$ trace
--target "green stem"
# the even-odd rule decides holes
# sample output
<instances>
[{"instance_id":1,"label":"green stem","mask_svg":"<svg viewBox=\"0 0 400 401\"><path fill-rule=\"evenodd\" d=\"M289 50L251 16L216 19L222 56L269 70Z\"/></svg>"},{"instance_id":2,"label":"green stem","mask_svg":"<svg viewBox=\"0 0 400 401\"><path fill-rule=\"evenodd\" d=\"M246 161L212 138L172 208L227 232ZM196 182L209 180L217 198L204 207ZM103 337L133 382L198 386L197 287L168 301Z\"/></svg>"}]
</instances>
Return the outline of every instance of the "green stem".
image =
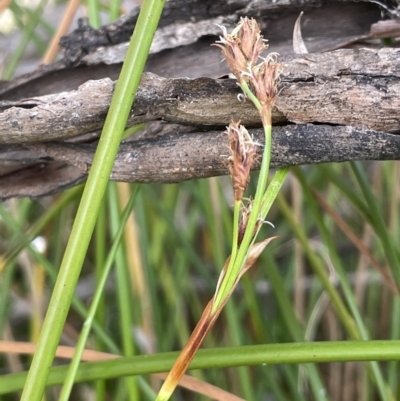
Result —
<instances>
[{"instance_id":1,"label":"green stem","mask_svg":"<svg viewBox=\"0 0 400 401\"><path fill-rule=\"evenodd\" d=\"M261 111L261 104L258 99L253 93L248 86L246 80L245 82L244 80L240 82L240 86L241 88L249 99L251 100L259 112Z\"/></svg>"},{"instance_id":2,"label":"green stem","mask_svg":"<svg viewBox=\"0 0 400 401\"><path fill-rule=\"evenodd\" d=\"M100 28L101 23L100 16L99 4L98 0L88 0L88 10L89 22L92 27L96 29Z\"/></svg>"},{"instance_id":3,"label":"green stem","mask_svg":"<svg viewBox=\"0 0 400 401\"><path fill-rule=\"evenodd\" d=\"M47 3L47 0L41 0L37 7L34 11L30 16L28 24L24 28L22 39L16 49L13 51L11 59L8 64L4 71L3 76L4 80L11 79L22 55L33 36L35 28L39 24L43 10Z\"/></svg>"},{"instance_id":4,"label":"green stem","mask_svg":"<svg viewBox=\"0 0 400 401\"><path fill-rule=\"evenodd\" d=\"M239 222L240 215L241 201L235 200L234 206L233 225L233 232L232 245L231 260L235 260L237 252L238 246L239 231L239 227L240 221Z\"/></svg>"},{"instance_id":5,"label":"green stem","mask_svg":"<svg viewBox=\"0 0 400 401\"><path fill-rule=\"evenodd\" d=\"M80 185L63 193L41 217L27 229L23 232L21 229L18 233L19 240L16 245L4 254L3 259L0 263L0 273L3 273L3 268L6 269L7 265L37 236L47 225L59 215L61 210L65 208L72 200L82 193L82 186Z\"/></svg>"},{"instance_id":6,"label":"green stem","mask_svg":"<svg viewBox=\"0 0 400 401\"><path fill-rule=\"evenodd\" d=\"M139 189L139 185L136 185L122 216L119 226L114 238L114 241L102 270L102 275L99 281L90 307L85 321L70 365L59 397L59 401L67 401L69 397L85 346L88 337L93 323L98 306L105 288L106 282L120 244L126 222L127 221L132 209Z\"/></svg>"},{"instance_id":7,"label":"green stem","mask_svg":"<svg viewBox=\"0 0 400 401\"><path fill-rule=\"evenodd\" d=\"M262 209L260 215L264 221L267 215L281 188L290 170L289 166L278 169L275 174L268 187L268 188L263 197L262 204Z\"/></svg>"},{"instance_id":8,"label":"green stem","mask_svg":"<svg viewBox=\"0 0 400 401\"><path fill-rule=\"evenodd\" d=\"M287 329L290 333L294 341L304 341L305 335L305 331L298 319L293 308L291 299L289 298L289 294L276 264L269 253L266 258L265 271L268 277L278 305L280 313L286 325ZM319 401L328 401L327 392L321 378L316 365L314 364L306 364L304 366L308 374L308 379L310 383L315 399Z\"/></svg>"},{"instance_id":9,"label":"green stem","mask_svg":"<svg viewBox=\"0 0 400 401\"><path fill-rule=\"evenodd\" d=\"M46 382L67 315L93 230L102 199L108 182L112 167L132 104L163 7L165 0L145 0L142 6L114 94L84 191L52 295L39 339L36 352L33 359L22 395L21 401L39 401L42 397Z\"/></svg>"},{"instance_id":10,"label":"green stem","mask_svg":"<svg viewBox=\"0 0 400 401\"><path fill-rule=\"evenodd\" d=\"M353 339L369 340L369 335L368 331L363 321L363 319L355 298L347 276L347 273L335 249L331 233L327 228L319 211L318 207L306 181L304 175L297 166L294 171L302 187L310 209L312 211L325 243L329 250L330 257L337 273L339 277L340 284L346 301L354 319L353 321L356 325L351 333ZM378 364L373 361L370 365L370 369L379 390L382 400L390 400L391 398L390 392L384 380Z\"/></svg>"},{"instance_id":11,"label":"green stem","mask_svg":"<svg viewBox=\"0 0 400 401\"><path fill-rule=\"evenodd\" d=\"M380 239L392 272L398 288L400 289L400 261L396 252L397 240L394 244L390 234L387 225L384 220L376 198L372 191L361 166L360 162L349 162L367 202L368 208L371 211L374 227Z\"/></svg>"},{"instance_id":12,"label":"green stem","mask_svg":"<svg viewBox=\"0 0 400 401\"><path fill-rule=\"evenodd\" d=\"M103 276L106 257L106 236L107 231L106 212L106 205L103 199L103 201L97 218L94 234L94 240L95 254L94 258L95 270L95 288L97 289L101 282ZM106 303L105 294L104 291L97 304L95 319L102 327L106 327ZM106 401L106 380L98 380L95 384L95 395L94 397L96 401ZM100 337L96 333L94 341L94 348L98 351L105 351L105 347Z\"/></svg>"},{"instance_id":13,"label":"green stem","mask_svg":"<svg viewBox=\"0 0 400 401\"><path fill-rule=\"evenodd\" d=\"M128 265L126 255L124 251L124 247L120 247L116 253L115 262L115 271L117 291L118 317L119 315L121 342L124 356L135 356L135 345L132 336L132 327L134 327L132 307L139 306L133 302L132 295L130 291L130 282L128 276ZM118 198L117 185L111 182L109 194L109 202L111 231L113 235L117 235L120 209L118 203ZM125 380L125 388L122 390L127 391L127 399L133 401L138 399L138 392L137 379L134 377L127 377Z\"/></svg>"},{"instance_id":14,"label":"green stem","mask_svg":"<svg viewBox=\"0 0 400 401\"><path fill-rule=\"evenodd\" d=\"M232 248L231 254L226 271L227 275L231 273L236 259L238 247L239 222L240 212L241 201L235 200L234 207L233 225ZM214 305L220 305L216 302L222 302L217 299L221 292L220 284L216 286L215 299ZM226 279L225 275L222 280L221 285ZM217 308L212 312L213 314L217 309ZM220 298L223 299L225 298Z\"/></svg>"},{"instance_id":15,"label":"green stem","mask_svg":"<svg viewBox=\"0 0 400 401\"><path fill-rule=\"evenodd\" d=\"M300 242L307 257L314 271L321 281L325 289L329 295L333 306L350 337L357 340L361 338L354 321L352 317L349 313L339 293L331 282L321 262L321 259L313 252L303 227L298 225L292 211L283 196L278 194L276 200L282 213L292 230L295 236Z\"/></svg>"},{"instance_id":16,"label":"green stem","mask_svg":"<svg viewBox=\"0 0 400 401\"><path fill-rule=\"evenodd\" d=\"M115 0L111 2L109 6L109 18L110 22L112 22L116 20L119 17L120 13L121 0Z\"/></svg>"},{"instance_id":17,"label":"green stem","mask_svg":"<svg viewBox=\"0 0 400 401\"><path fill-rule=\"evenodd\" d=\"M268 344L248 346L217 348L198 351L194 359L190 365L190 369L205 369L272 364L326 363L331 362L366 361L387 361L400 360L400 341L376 340L370 341L302 342L298 343ZM75 382L86 382L99 379L108 379L132 375L142 375L169 371L174 362L179 354L178 351L160 354L137 356L97 362L89 362L80 365ZM0 394L12 393L20 390L26 377L26 372L0 376ZM59 366L51 369L47 386L60 384L64 381L67 366Z\"/></svg>"},{"instance_id":18,"label":"green stem","mask_svg":"<svg viewBox=\"0 0 400 401\"><path fill-rule=\"evenodd\" d=\"M255 228L257 223L260 218L260 212L265 191L267 184L271 154L271 145L272 127L270 125L264 127L265 139L265 143L261 167L255 196L248 222L246 227L243 239L239 247L236 257L231 259L229 266L216 294L215 295L211 313L215 313L216 311L224 301L226 297L229 293L236 280L245 261L252 243L255 239Z\"/></svg>"}]
</instances>

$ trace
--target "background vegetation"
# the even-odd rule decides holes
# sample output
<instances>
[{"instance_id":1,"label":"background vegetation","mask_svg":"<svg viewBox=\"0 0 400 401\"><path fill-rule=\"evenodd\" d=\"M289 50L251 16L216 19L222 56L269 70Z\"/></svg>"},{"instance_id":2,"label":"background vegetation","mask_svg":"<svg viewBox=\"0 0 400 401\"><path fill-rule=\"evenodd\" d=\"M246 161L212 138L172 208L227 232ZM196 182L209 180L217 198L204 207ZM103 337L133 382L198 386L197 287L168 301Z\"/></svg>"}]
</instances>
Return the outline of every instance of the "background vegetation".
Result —
<instances>
[{"instance_id":1,"label":"background vegetation","mask_svg":"<svg viewBox=\"0 0 400 401\"><path fill-rule=\"evenodd\" d=\"M365 163L357 162L338 165L323 165L294 168L268 218L275 228L265 223L260 238L279 235L263 253L254 267L245 276L204 344L204 348L219 348L202 355L198 366L209 368L190 372L196 377L250 400L392 400L400 398L398 362L392 361L377 363L343 361L355 359L399 359L400 305L399 299L400 269L399 235L400 167L398 162ZM76 376L81 383L73 387L71 400L153 400L160 380L146 373L168 369L176 356L162 353L181 349L215 289L220 270L230 250L233 197L229 176L170 185L132 185L110 182L102 204L62 337L62 345L76 346L96 288L104 275L104 266L124 217L122 213L130 198L134 209L128 218L105 288L102 292L86 348L130 357L156 353L154 360L128 359L92 363L92 368L79 368ZM31 352L13 341L36 343L82 193L82 186L57 195L36 200L14 199L0 204L0 252L2 264L0 275L0 400L18 400L31 360ZM44 58L54 28L43 14L47 2L42 0L33 7L20 1L5 2L21 33L18 43L2 61L2 78L11 78L29 46ZM121 11L118 1L101 4L88 0L85 6L93 25L98 27L100 11L110 21ZM51 383L63 383L66 375L65 359L57 359ZM317 359L320 345L311 343L295 349L290 342L345 341L321 347L325 357ZM203 400L205 396L179 389L174 396L176 400ZM59 385L46 389L46 400L60 399L60 389ZM268 344L287 344L276 355ZM349 343L349 340L391 340L386 342ZM311 361L332 361L324 364L297 364L292 362ZM120 378L135 369L144 375ZM241 347L224 353L222 347ZM255 193L253 178L249 194ZM261 345L253 350L242 346ZM270 364L261 363L260 354Z\"/></svg>"}]
</instances>

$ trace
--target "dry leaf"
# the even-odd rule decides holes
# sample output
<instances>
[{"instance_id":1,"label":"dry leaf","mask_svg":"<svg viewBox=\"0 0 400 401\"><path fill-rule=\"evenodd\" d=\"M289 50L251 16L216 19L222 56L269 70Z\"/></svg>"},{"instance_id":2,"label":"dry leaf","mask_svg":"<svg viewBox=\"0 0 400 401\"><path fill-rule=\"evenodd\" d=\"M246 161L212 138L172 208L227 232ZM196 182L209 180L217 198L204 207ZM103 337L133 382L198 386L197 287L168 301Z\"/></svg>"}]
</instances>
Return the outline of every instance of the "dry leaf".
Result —
<instances>
[{"instance_id":1,"label":"dry leaf","mask_svg":"<svg viewBox=\"0 0 400 401\"><path fill-rule=\"evenodd\" d=\"M303 13L304 12L301 12L295 23L293 34L293 45L294 53L299 54L307 54L308 52L307 48L304 42L301 31L301 20Z\"/></svg>"}]
</instances>

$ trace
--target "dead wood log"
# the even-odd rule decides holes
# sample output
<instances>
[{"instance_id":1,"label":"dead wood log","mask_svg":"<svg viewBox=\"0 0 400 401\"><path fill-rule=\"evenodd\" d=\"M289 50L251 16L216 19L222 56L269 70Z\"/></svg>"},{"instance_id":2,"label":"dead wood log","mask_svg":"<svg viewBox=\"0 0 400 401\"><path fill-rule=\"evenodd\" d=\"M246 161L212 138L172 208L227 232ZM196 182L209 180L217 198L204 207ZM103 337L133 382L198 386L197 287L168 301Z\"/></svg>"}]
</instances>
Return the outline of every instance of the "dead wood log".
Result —
<instances>
[{"instance_id":1,"label":"dead wood log","mask_svg":"<svg viewBox=\"0 0 400 401\"><path fill-rule=\"evenodd\" d=\"M307 9L303 33L310 51L327 50L362 39L385 36L388 32L398 32L399 24L394 21L379 21L381 15L379 6L371 2L296 0L268 2L250 1L194 1L170 0L167 5L146 70L164 75L144 74L127 126L159 120L167 122L193 125L190 134L182 126L179 133L157 138L122 143L111 179L133 182L173 182L226 174L226 139L222 129L232 119L239 119L250 128L260 126L257 113L249 102L240 103L237 98L240 91L234 80L210 78L226 72L219 50L209 47L220 30L214 23L231 25L242 15L258 18L272 44L270 50L282 52L284 66L280 97L273 113L274 130L273 167L353 160L399 160L400 121L399 117L400 49L373 49L342 50L321 54L293 55L291 39L294 22L299 12ZM126 41L135 24L136 12L96 32L83 22L78 30L62 41L66 50L64 59L9 82L0 82L0 199L15 196L43 196L84 181L90 168L95 146L90 143L102 127L126 47ZM395 12L394 5L387 1L387 10Z\"/></svg>"},{"instance_id":2,"label":"dead wood log","mask_svg":"<svg viewBox=\"0 0 400 401\"><path fill-rule=\"evenodd\" d=\"M122 143L110 179L119 181L149 183L153 182L168 183L227 174L226 161L228 154L228 145L226 135L219 130L199 133L177 134L156 138ZM272 167L277 167L354 160L400 160L400 135L384 133L362 128L344 126L310 125L291 125L275 127L273 131ZM0 150L0 159L9 169L8 174L0 174L0 199L21 196L35 197L48 195L84 181L90 168L95 149L95 144L83 144L53 142L25 145L10 145ZM259 142L263 144L263 135L261 129L254 129L250 131ZM12 163L18 158L24 161L17 166Z\"/></svg>"},{"instance_id":3,"label":"dead wood log","mask_svg":"<svg viewBox=\"0 0 400 401\"><path fill-rule=\"evenodd\" d=\"M219 37L221 31L216 24L226 25L229 30L242 15L256 18L270 44L270 51L279 52L282 56L293 55L292 37L294 24L300 12L304 11L302 32L309 51L313 53L333 50L363 39L392 36L396 28L395 20L387 27L380 25L380 29L374 29L374 24L380 22L391 22L391 20L382 21L382 9L377 4L366 1L356 2L352 0L284 0L271 1L245 0L228 1L224 0L170 0L166 4L146 68L146 70L167 78L180 77L216 77L228 73L225 63L221 63L220 53L209 46ZM0 100L15 100L74 90L89 80L108 77L113 80L117 79L127 46L127 42L136 22L137 10L113 23L97 30L91 29L86 20L81 22L81 27L61 40L65 50L64 58L54 64L42 66L31 73L26 74L8 82L0 82Z\"/></svg>"},{"instance_id":4,"label":"dead wood log","mask_svg":"<svg viewBox=\"0 0 400 401\"><path fill-rule=\"evenodd\" d=\"M367 49L353 50L341 50L320 54L309 54L282 62L284 66L282 75L281 92L273 114L273 123L323 123L361 127L386 132L400 132L400 49L382 49L378 51ZM168 122L223 127L232 119L241 119L243 124L250 126L260 126L258 114L250 102L238 102L237 95L241 92L233 79L218 80L209 78L185 79L167 79L148 73L143 76L127 126L160 119ZM24 143L60 140L94 131L102 128L114 88L114 83L108 78L97 81L89 81L75 91L31 98L25 105L25 101L0 103L3 110L0 114L0 143Z\"/></svg>"},{"instance_id":5,"label":"dead wood log","mask_svg":"<svg viewBox=\"0 0 400 401\"><path fill-rule=\"evenodd\" d=\"M351 160L373 160L399 159L397 136L386 132L397 133L400 129L399 100L400 65L397 61L400 49L385 49L378 51L361 49L357 50L341 50L324 54L309 54L286 61L282 78L282 92L274 112L274 121L284 125L274 129L290 133L293 127L290 123L313 123L338 125L333 127L322 125L299 125L297 136L301 143L296 144L303 152L290 148L290 152L283 152L281 148L274 147L275 166ZM23 102L6 103L0 117L0 124L6 124L0 135L9 144L3 144L0 156L0 197L21 196L41 196L80 182L85 179L94 147L85 148L80 145L49 143L35 147L34 142L48 142L91 132L102 126L114 85L110 79L90 81L77 91L69 94L61 94L29 99L27 107ZM224 126L231 118L240 119L249 126L259 126L258 117L250 103L239 103L237 96L239 90L233 79L215 80L210 78L186 79L166 79L148 73L144 77L128 124L161 119L168 121L200 125ZM151 140L147 145L132 142L130 146L138 148L130 154L142 154L138 164L126 163L126 155L118 158L116 165L123 165L137 172L143 172L144 176L116 169L112 179L145 182L174 182L192 178L198 178L226 173L222 153L211 161L203 155L210 153L204 146L212 143L219 152L227 147L225 140L214 132L210 140L210 133L189 134L182 137L179 146L171 136L167 138L177 153L166 153L164 138ZM185 161L180 161L181 149L191 149ZM342 129L350 129L351 137L341 137ZM16 148L12 143L23 143L26 147ZM275 158L283 154L286 162ZM149 146L154 147L152 152L144 151ZM171 175L169 168L181 174ZM144 159L151 160L145 169ZM343 152L340 158L333 151ZM176 159L179 166L174 166L172 160ZM343 138L347 138L347 145L343 146ZM30 155L24 154L28 145ZM301 156L293 160L293 153ZM161 170L165 179L158 177ZM372 142L375 135L379 142ZM93 87L101 89L93 92ZM278 142L279 135L273 138ZM350 139L359 136L356 141Z\"/></svg>"}]
</instances>

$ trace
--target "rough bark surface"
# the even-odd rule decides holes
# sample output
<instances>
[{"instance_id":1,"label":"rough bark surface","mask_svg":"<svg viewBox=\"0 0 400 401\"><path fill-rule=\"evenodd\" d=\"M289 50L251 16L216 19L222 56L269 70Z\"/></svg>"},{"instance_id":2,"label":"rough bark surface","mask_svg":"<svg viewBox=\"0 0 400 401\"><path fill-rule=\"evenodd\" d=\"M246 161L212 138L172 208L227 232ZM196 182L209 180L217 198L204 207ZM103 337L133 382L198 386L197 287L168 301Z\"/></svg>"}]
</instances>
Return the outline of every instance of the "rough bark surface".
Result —
<instances>
[{"instance_id":1,"label":"rough bark surface","mask_svg":"<svg viewBox=\"0 0 400 401\"><path fill-rule=\"evenodd\" d=\"M273 116L273 123L325 123L363 127L379 131L400 132L400 49L383 49L379 50L359 49L355 50L340 50L319 54L309 54L283 62L281 91ZM128 126L159 119L169 122L209 126L224 126L232 119L240 119L244 125L254 126L261 125L258 115L251 102L239 102L237 97L240 92L235 80L206 78L188 79L167 79L148 73L143 76L128 122ZM88 133L102 128L115 85L109 78L87 82L74 91L32 98L27 101L0 103L0 143L21 143L58 140Z\"/></svg>"},{"instance_id":2,"label":"rough bark surface","mask_svg":"<svg viewBox=\"0 0 400 401\"><path fill-rule=\"evenodd\" d=\"M110 179L119 181L149 183L153 182L168 183L227 174L228 143L226 134L220 130L201 133L175 134L157 138L122 142ZM391 160L400 159L400 136L355 127L316 125L289 125L274 128L271 166L275 168L285 166L347 161L352 160ZM26 193L36 197L50 194L85 180L91 166L96 144L87 144L51 142L25 145L11 145L5 150L0 151L0 160L13 170L13 174L0 176L0 196L4 199ZM263 133L261 129L252 129L251 133L258 142L263 143ZM18 159L24 161L17 167L11 163Z\"/></svg>"},{"instance_id":3,"label":"rough bark surface","mask_svg":"<svg viewBox=\"0 0 400 401\"><path fill-rule=\"evenodd\" d=\"M231 28L241 16L255 17L261 25L265 36L269 41L271 51L278 52L282 55L293 55L292 37L294 24L300 12L304 11L302 30L309 52L319 52L333 50L366 38L393 36L393 32L398 24L385 25L379 29L374 29L374 24L382 21L382 9L373 3L335 0L294 0L260 1L237 0L233 1L173 0L167 2L147 65L146 70L167 78L180 77L217 77L228 72L225 63L221 63L221 54L210 46L218 37L222 31L214 24L218 23ZM61 40L65 50L64 58L55 64L43 66L32 72L8 82L0 82L0 100L14 100L73 90L88 80L108 77L113 80L117 79L127 47L127 37L133 29L137 15L136 9L131 14L98 31L91 29L84 20L76 31Z\"/></svg>"},{"instance_id":4,"label":"rough bark surface","mask_svg":"<svg viewBox=\"0 0 400 401\"><path fill-rule=\"evenodd\" d=\"M274 128L273 167L353 160L400 160L400 120L400 49L379 49L372 43L368 48L357 48L356 41L399 34L400 25L397 20L380 20L382 8L371 2L294 0L258 1L228 1L172 0L167 3L147 66L127 126L145 122L164 121L169 134L122 143L111 178L131 182L173 182L226 174L227 141L223 129L233 118L252 128L260 127L258 116L250 102L239 102L237 96L241 92L233 79L215 77L227 72L218 49L209 46L221 31L215 24L231 26L243 15L257 17L271 43L271 51L281 51L284 66L280 96L273 113ZM83 20L75 32L61 40L66 56L60 61L8 82L0 82L0 199L15 196L43 196L84 181L90 168L99 132L106 116L118 74L137 15L135 9L130 15L96 31ZM324 51L347 45L356 48L297 56L293 54L291 37L295 20L301 10L306 11L302 33L309 51ZM386 16L397 17L396 2L386 1ZM259 129L251 132L262 142Z\"/></svg>"}]
</instances>

